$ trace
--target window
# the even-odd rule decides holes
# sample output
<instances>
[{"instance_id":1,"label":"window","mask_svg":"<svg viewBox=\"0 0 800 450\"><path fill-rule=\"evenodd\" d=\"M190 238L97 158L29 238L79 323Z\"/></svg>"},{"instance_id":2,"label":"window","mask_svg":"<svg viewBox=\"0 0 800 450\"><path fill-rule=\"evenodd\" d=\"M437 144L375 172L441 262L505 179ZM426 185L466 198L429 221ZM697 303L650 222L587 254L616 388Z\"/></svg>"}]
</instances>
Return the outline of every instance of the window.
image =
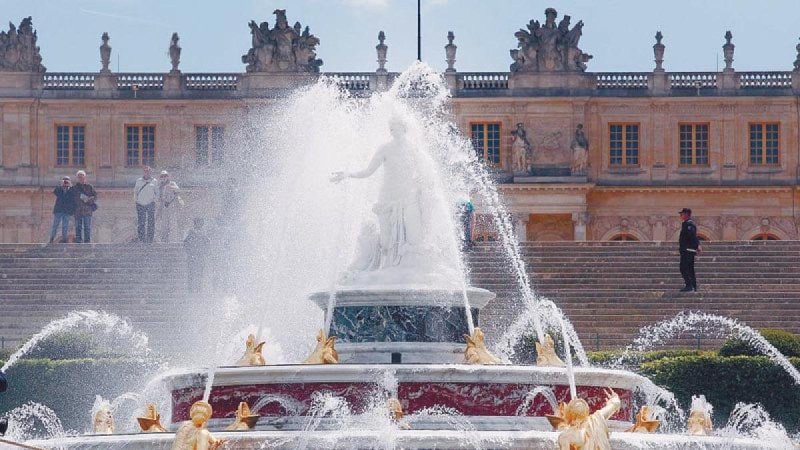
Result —
<instances>
[{"instance_id":1,"label":"window","mask_svg":"<svg viewBox=\"0 0 800 450\"><path fill-rule=\"evenodd\" d=\"M619 234L615 236L610 239L612 241L638 241L638 239L634 236L630 234L626 234L622 233L624 234Z\"/></svg>"},{"instance_id":2,"label":"window","mask_svg":"<svg viewBox=\"0 0 800 450\"><path fill-rule=\"evenodd\" d=\"M155 166L155 126L149 125L140 126L137 125L133 126L126 126L126 166Z\"/></svg>"},{"instance_id":3,"label":"window","mask_svg":"<svg viewBox=\"0 0 800 450\"><path fill-rule=\"evenodd\" d=\"M56 125L56 166L85 166L85 125Z\"/></svg>"},{"instance_id":4,"label":"window","mask_svg":"<svg viewBox=\"0 0 800 450\"><path fill-rule=\"evenodd\" d=\"M639 124L609 124L609 145L610 157L609 164L613 166L639 166Z\"/></svg>"},{"instance_id":5,"label":"window","mask_svg":"<svg viewBox=\"0 0 800 450\"><path fill-rule=\"evenodd\" d=\"M777 165L779 162L779 123L750 123L749 128L750 158L750 165Z\"/></svg>"},{"instance_id":6,"label":"window","mask_svg":"<svg viewBox=\"0 0 800 450\"><path fill-rule=\"evenodd\" d=\"M501 131L501 125L498 123L474 123L470 125L471 129L471 138L473 147L479 159L492 166L499 166L501 162Z\"/></svg>"},{"instance_id":7,"label":"window","mask_svg":"<svg viewBox=\"0 0 800 450\"><path fill-rule=\"evenodd\" d=\"M774 241L781 240L776 236L771 234L765 233L761 233L751 238L751 240L756 241Z\"/></svg>"},{"instance_id":8,"label":"window","mask_svg":"<svg viewBox=\"0 0 800 450\"><path fill-rule=\"evenodd\" d=\"M679 124L680 166L709 165L708 155L709 141L709 124Z\"/></svg>"},{"instance_id":9,"label":"window","mask_svg":"<svg viewBox=\"0 0 800 450\"><path fill-rule=\"evenodd\" d=\"M209 126L203 125L201 126L196 126L196 163L199 165L212 165L221 163L223 159L224 131L224 127L218 126Z\"/></svg>"}]
</instances>

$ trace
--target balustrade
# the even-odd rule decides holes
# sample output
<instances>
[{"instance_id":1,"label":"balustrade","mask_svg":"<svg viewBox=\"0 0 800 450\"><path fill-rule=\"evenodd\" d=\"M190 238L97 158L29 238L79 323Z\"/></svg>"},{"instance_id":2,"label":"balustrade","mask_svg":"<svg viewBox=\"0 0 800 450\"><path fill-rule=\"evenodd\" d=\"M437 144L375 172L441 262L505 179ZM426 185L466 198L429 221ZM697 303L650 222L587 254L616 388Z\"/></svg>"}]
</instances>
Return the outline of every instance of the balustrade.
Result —
<instances>
[{"instance_id":1,"label":"balustrade","mask_svg":"<svg viewBox=\"0 0 800 450\"><path fill-rule=\"evenodd\" d=\"M670 86L674 89L677 88L716 88L718 72L676 72L674 73L669 73Z\"/></svg>"},{"instance_id":2,"label":"balustrade","mask_svg":"<svg viewBox=\"0 0 800 450\"><path fill-rule=\"evenodd\" d=\"M91 73L45 73L43 76L43 88L49 90L92 90L94 87L94 80L97 74Z\"/></svg>"},{"instance_id":3,"label":"balustrade","mask_svg":"<svg viewBox=\"0 0 800 450\"><path fill-rule=\"evenodd\" d=\"M598 89L648 89L648 81L650 74L648 73L596 73Z\"/></svg>"},{"instance_id":4,"label":"balustrade","mask_svg":"<svg viewBox=\"0 0 800 450\"><path fill-rule=\"evenodd\" d=\"M129 89L144 90L156 90L163 89L164 81L164 74L132 73L121 73L117 75L117 83L118 89L125 90Z\"/></svg>"},{"instance_id":5,"label":"balustrade","mask_svg":"<svg viewBox=\"0 0 800 450\"><path fill-rule=\"evenodd\" d=\"M351 91L368 91L371 89L370 80L374 74L370 73L326 73L325 75L334 79L341 88Z\"/></svg>"},{"instance_id":6,"label":"balustrade","mask_svg":"<svg viewBox=\"0 0 800 450\"><path fill-rule=\"evenodd\" d=\"M234 73L218 73L214 74L208 73L200 73L196 74L185 74L185 87L189 90L236 90L239 75Z\"/></svg>"},{"instance_id":7,"label":"balustrade","mask_svg":"<svg viewBox=\"0 0 800 450\"><path fill-rule=\"evenodd\" d=\"M792 72L739 72L740 84L743 89L756 88L792 88Z\"/></svg>"},{"instance_id":8,"label":"balustrade","mask_svg":"<svg viewBox=\"0 0 800 450\"><path fill-rule=\"evenodd\" d=\"M487 90L508 89L509 73L459 73L458 76L463 83L463 90Z\"/></svg>"}]
</instances>

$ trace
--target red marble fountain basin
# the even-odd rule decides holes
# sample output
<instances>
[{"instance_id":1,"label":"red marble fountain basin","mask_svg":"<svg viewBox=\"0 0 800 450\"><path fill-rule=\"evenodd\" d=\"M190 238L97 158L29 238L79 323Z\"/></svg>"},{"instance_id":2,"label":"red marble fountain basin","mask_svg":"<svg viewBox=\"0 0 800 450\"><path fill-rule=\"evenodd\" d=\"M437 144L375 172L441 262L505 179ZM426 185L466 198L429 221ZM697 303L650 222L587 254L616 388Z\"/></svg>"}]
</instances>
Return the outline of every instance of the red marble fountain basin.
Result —
<instances>
[{"instance_id":1,"label":"red marble fountain basin","mask_svg":"<svg viewBox=\"0 0 800 450\"><path fill-rule=\"evenodd\" d=\"M267 402L258 412L262 417L260 424L269 423L269 418L306 416L315 393L328 393L346 399L355 415L362 412L370 401L385 394L381 384L389 371L397 380L397 395L407 416L426 408L437 406L452 408L468 418L477 429L517 429L531 425L522 425L526 418L541 418L554 413L548 401L539 394L524 408L525 396L538 386L550 386L559 402L569 400L569 388L566 370L561 368L540 368L535 366L489 365L484 366L439 364L341 364L337 365L285 365L254 367L223 367L217 369L210 397L214 419L233 419L239 402L246 401L253 407L265 396L282 398L282 404L276 401ZM632 397L637 387L646 384L646 379L630 372L615 370L575 368L575 377L578 396L587 400L593 412L605 403L604 387L613 388L621 398L622 408L612 419L621 426L631 421L634 415ZM172 423L188 420L189 407L204 396L206 371L187 371L163 377L172 395ZM538 419L536 428L546 428L546 421ZM281 425L287 430L293 426Z\"/></svg>"}]
</instances>

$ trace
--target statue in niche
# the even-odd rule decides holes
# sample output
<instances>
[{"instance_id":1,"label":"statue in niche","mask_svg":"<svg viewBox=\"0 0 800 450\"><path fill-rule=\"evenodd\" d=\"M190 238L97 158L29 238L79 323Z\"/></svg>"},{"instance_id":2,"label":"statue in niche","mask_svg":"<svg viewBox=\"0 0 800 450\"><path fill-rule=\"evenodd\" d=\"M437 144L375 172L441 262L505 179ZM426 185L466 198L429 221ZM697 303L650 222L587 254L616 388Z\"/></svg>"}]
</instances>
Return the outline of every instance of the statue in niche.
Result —
<instances>
[{"instance_id":1,"label":"statue in niche","mask_svg":"<svg viewBox=\"0 0 800 450\"><path fill-rule=\"evenodd\" d=\"M514 35L518 40L518 49L512 49L510 53L514 62L511 66L511 72L582 72L586 70L586 63L593 57L578 49L579 40L582 34L583 22L579 21L572 29L569 28L571 17L566 14L556 26L557 10L548 7L545 11L545 22L542 26L538 21L531 20L527 26L527 30L521 29Z\"/></svg>"},{"instance_id":2,"label":"statue in niche","mask_svg":"<svg viewBox=\"0 0 800 450\"><path fill-rule=\"evenodd\" d=\"M588 172L588 157L589 143L584 133L582 124L578 124L576 129L574 138L570 146L572 151L571 166L571 172L574 174L584 174Z\"/></svg>"},{"instance_id":3,"label":"statue in niche","mask_svg":"<svg viewBox=\"0 0 800 450\"><path fill-rule=\"evenodd\" d=\"M178 43L179 39L178 33L176 32L172 34L170 47L169 48L169 54L172 66L171 73L178 73L179 71L178 67L180 62L181 48Z\"/></svg>"},{"instance_id":4,"label":"statue in niche","mask_svg":"<svg viewBox=\"0 0 800 450\"><path fill-rule=\"evenodd\" d=\"M0 32L0 71L17 72L45 72L46 68L41 64L42 60L40 53L40 48L36 46L37 34L32 25L32 17L29 16L21 21L19 27L15 27L13 23L9 22L9 32Z\"/></svg>"},{"instance_id":5,"label":"statue in niche","mask_svg":"<svg viewBox=\"0 0 800 450\"><path fill-rule=\"evenodd\" d=\"M289 26L285 10L275 10L276 20L275 27L270 29L267 22L263 22L259 25L254 21L249 22L252 38L252 45L247 54L242 56L242 61L247 64L246 72L309 72L318 73L323 61L316 58L315 48L320 42L319 38L310 33L309 26L302 30L302 25L297 21L293 27Z\"/></svg>"},{"instance_id":6,"label":"statue in niche","mask_svg":"<svg viewBox=\"0 0 800 450\"><path fill-rule=\"evenodd\" d=\"M525 173L529 172L529 162L532 157L532 147L527 137L527 133L522 122L516 124L516 128L511 132L512 138L512 165L514 173Z\"/></svg>"}]
</instances>

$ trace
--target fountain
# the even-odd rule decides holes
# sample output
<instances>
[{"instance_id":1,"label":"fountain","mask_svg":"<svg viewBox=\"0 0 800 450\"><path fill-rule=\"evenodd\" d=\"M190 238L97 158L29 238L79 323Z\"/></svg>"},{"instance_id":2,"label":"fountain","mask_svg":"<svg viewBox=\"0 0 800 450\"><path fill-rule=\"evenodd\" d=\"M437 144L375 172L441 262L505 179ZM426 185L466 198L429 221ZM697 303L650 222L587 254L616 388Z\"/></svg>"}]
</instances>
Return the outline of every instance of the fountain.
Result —
<instances>
[{"instance_id":1,"label":"fountain","mask_svg":"<svg viewBox=\"0 0 800 450\"><path fill-rule=\"evenodd\" d=\"M170 408L162 415L151 405L138 418L144 433L114 434L109 408L97 409L97 434L28 441L31 446L70 449L265 448L394 447L411 448L715 448L736 449L781 448L779 444L737 436L696 435L647 433L657 428L652 401L636 412L652 383L631 371L573 366L573 349L580 362L587 360L572 328L555 305L534 295L501 202L466 140L454 134L447 118L447 90L439 75L419 63L400 76L390 90L367 99L350 99L329 79L297 91L262 133L273 145L265 196L253 202L252 228L263 231L241 251L253 264L251 297L260 300L247 306L247 324L258 332L231 329L245 320L226 313L221 331L187 312L188 325L221 337L205 354L220 361L227 357L221 349L229 331L247 337L245 355L216 366L172 370L154 380L169 392ZM540 365L509 365L506 352L495 357L479 325L481 311L495 296L493 292L471 287L459 247L454 205L471 189L494 214L526 302L525 316L511 327L518 331L531 322L540 342ZM285 326L282 338L295 357L287 364L261 355L266 330L275 328L266 318L276 316ZM545 329L557 329L567 351L560 356ZM318 310L295 306L303 293ZM290 302L293 314L280 314ZM243 337L236 345L239 351L246 345Z\"/></svg>"}]
</instances>

